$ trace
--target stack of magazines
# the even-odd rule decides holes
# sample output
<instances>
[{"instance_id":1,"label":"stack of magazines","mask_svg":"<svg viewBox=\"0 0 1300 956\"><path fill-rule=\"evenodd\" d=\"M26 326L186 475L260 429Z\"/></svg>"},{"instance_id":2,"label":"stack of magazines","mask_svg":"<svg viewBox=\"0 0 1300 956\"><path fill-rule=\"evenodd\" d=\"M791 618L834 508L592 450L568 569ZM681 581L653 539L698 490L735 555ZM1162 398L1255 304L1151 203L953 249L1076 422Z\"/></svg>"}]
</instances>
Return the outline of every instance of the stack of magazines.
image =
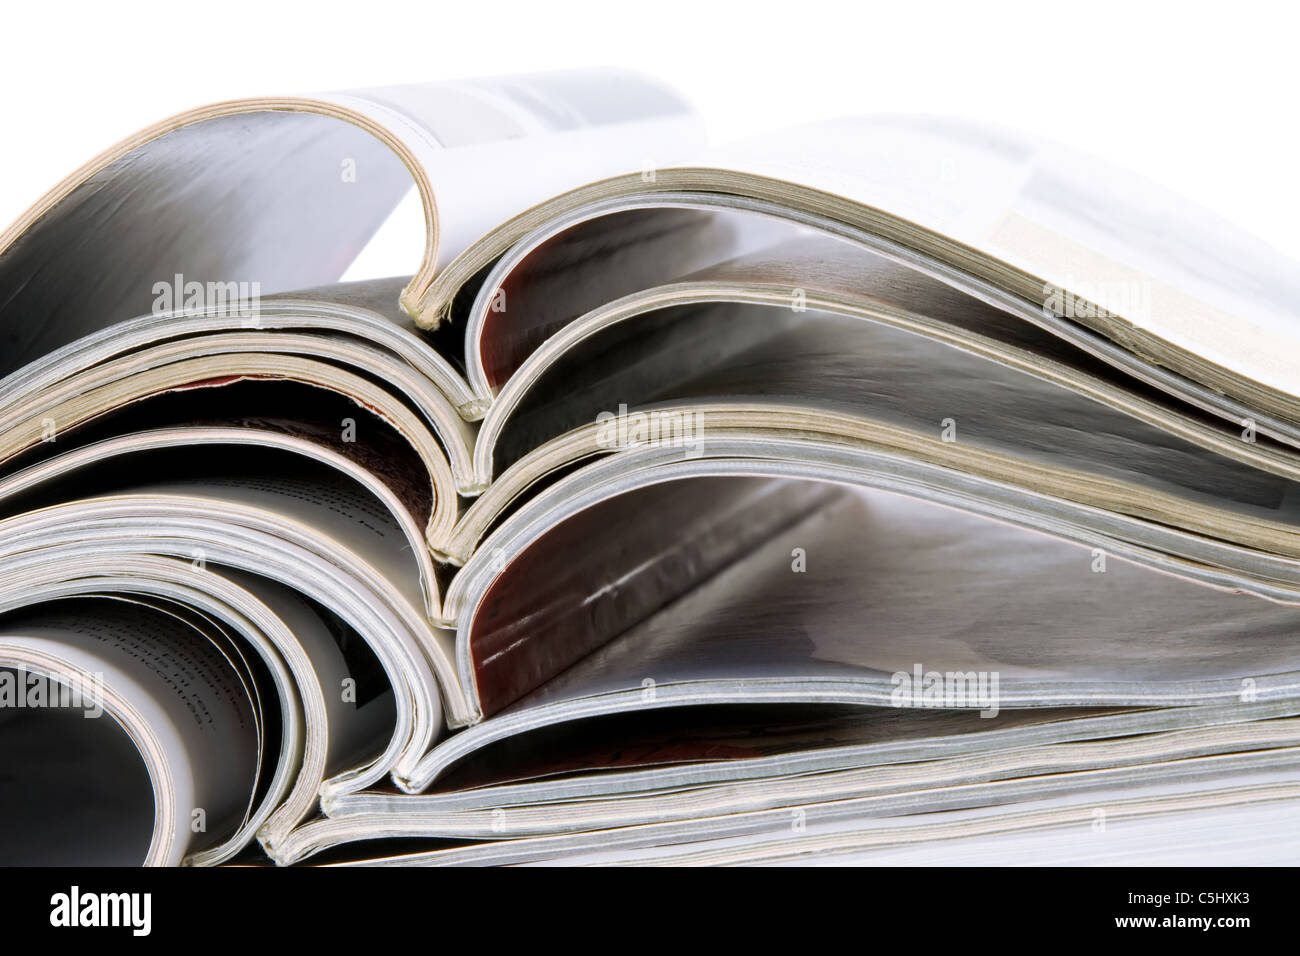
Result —
<instances>
[{"instance_id":1,"label":"stack of magazines","mask_svg":"<svg viewBox=\"0 0 1300 956\"><path fill-rule=\"evenodd\" d=\"M1300 268L1224 221L1068 148L951 119L881 116L825 122L716 145L682 96L639 74L594 70L220 103L162 121L97 156L38 201L0 240L0 863L277 864L1272 862L1299 861L1300 673ZM410 249L413 276L342 282L411 194L424 217Z\"/></svg>"}]
</instances>

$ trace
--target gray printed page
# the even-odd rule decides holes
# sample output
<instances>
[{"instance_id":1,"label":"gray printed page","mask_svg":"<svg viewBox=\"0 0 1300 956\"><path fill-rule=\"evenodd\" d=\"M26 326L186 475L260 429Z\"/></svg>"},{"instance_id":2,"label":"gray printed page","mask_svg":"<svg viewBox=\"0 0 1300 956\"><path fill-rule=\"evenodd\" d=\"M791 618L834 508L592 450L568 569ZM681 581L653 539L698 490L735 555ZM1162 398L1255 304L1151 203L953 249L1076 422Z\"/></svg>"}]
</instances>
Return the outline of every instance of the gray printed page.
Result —
<instances>
[{"instance_id":1,"label":"gray printed page","mask_svg":"<svg viewBox=\"0 0 1300 956\"><path fill-rule=\"evenodd\" d=\"M1300 670L1300 611L1247 595L1221 591L1103 556L1045 535L887 492L853 492L760 548L575 666L518 705L523 707L640 687L647 678L661 686L678 682L763 679L863 680L899 685L917 673L970 672L996 676L1004 693L1016 687L1070 686L1086 697L1086 688L1103 685L1159 696L1162 687L1186 690L1188 681L1235 687Z\"/></svg>"},{"instance_id":2,"label":"gray printed page","mask_svg":"<svg viewBox=\"0 0 1300 956\"><path fill-rule=\"evenodd\" d=\"M277 475L221 474L120 488L116 493L139 495L179 495L249 506L298 524L306 533L318 536L325 547L342 547L375 569L392 589L414 607L423 607L424 599L420 587L420 569L411 553L412 545L383 504L350 479L325 469L304 467L296 471L287 467Z\"/></svg>"},{"instance_id":3,"label":"gray printed page","mask_svg":"<svg viewBox=\"0 0 1300 956\"><path fill-rule=\"evenodd\" d=\"M103 686L81 688L85 724L113 724L114 716L104 712L103 685L118 690L137 711L167 720L170 730L159 738L185 819L176 821L178 838L192 850L222 841L243 821L258 782L259 754L258 726L248 688L215 639L200 629L197 616L182 617L136 601L91 598L54 602L5 616L0 642L43 642L73 659L84 658L88 670ZM57 862L77 839L110 855L106 862L135 865L144 857L147 835L135 859L122 859L114 828L134 829L130 820L140 812L125 801L132 789L130 765L99 762L123 755L102 732L89 740L74 727L52 727L39 710L18 714L30 733L42 734L54 764L22 770L28 784L1 816L6 859ZM74 817L47 811L51 805L79 806L81 788L97 792L104 806L91 812L91 819L103 822L106 833L67 828ZM82 772L101 779L54 782L61 770L57 762L78 744L85 746ZM203 809L204 829L190 832L191 810ZM12 733L1 740L7 756L22 744ZM17 764L5 759L6 771L17 772ZM154 802L146 791L148 811Z\"/></svg>"},{"instance_id":4,"label":"gray printed page","mask_svg":"<svg viewBox=\"0 0 1300 956\"><path fill-rule=\"evenodd\" d=\"M688 401L742 407L762 403L842 413L905 429L959 453L965 446L997 452L1034 463L1123 481L1200 504L1269 520L1300 521L1297 483L1232 460L1067 389L926 337L853 317L755 304L720 303L667 309L614 326L577 345L546 371L504 426L493 465L498 472L538 444L618 408Z\"/></svg>"},{"instance_id":5,"label":"gray printed page","mask_svg":"<svg viewBox=\"0 0 1300 956\"><path fill-rule=\"evenodd\" d=\"M741 353L678 388L662 391L657 400L684 398L779 402L853 414L902 427L958 446L965 443L1076 472L1106 476L1264 518L1298 520L1296 483L1218 455L1095 401L1029 375L911 333L846 317L807 313L805 321Z\"/></svg>"}]
</instances>

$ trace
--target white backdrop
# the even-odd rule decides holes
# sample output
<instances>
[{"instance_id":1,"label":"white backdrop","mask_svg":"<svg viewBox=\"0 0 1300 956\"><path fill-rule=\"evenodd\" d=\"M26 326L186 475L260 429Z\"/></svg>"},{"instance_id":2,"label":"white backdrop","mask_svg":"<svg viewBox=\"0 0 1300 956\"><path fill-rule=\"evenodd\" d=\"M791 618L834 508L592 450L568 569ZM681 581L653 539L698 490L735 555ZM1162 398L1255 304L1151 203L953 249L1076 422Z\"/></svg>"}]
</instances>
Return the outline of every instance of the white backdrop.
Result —
<instances>
[{"instance_id":1,"label":"white backdrop","mask_svg":"<svg viewBox=\"0 0 1300 956\"><path fill-rule=\"evenodd\" d=\"M383 2L372 0L285 5L234 0L197 6L145 1L71 6L12 0L4 8L0 60L3 115L0 220L10 221L57 180L111 142L156 119L201 103L243 95L304 92L571 66L619 64L655 73L677 85L698 104L717 140L811 119L868 112L931 112L989 120L1065 141L1128 166L1228 217L1300 260L1300 200L1293 182L1300 149L1296 102L1300 64L1294 44L1298 17L1279 4L1206 5L1087 2L1060 8L1041 3L791 2L784 3L634 2Z\"/></svg>"}]
</instances>

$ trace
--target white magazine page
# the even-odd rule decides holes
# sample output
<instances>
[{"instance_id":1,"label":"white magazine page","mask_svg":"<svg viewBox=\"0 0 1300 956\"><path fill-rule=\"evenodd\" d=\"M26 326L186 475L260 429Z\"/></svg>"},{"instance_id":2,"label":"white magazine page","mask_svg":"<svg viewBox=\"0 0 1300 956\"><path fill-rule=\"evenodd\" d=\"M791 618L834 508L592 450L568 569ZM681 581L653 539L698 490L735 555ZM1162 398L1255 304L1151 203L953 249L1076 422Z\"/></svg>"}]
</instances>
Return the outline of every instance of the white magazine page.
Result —
<instances>
[{"instance_id":1,"label":"white magazine page","mask_svg":"<svg viewBox=\"0 0 1300 956\"><path fill-rule=\"evenodd\" d=\"M421 154L422 163L435 189L439 235L438 266L442 267L486 231L547 198L591 181L686 160L698 154L704 140L702 123L685 100L654 80L621 70L591 69L442 83L436 86L369 89L357 94L332 94L327 98L371 115L400 133L413 122L440 147Z\"/></svg>"},{"instance_id":2,"label":"white magazine page","mask_svg":"<svg viewBox=\"0 0 1300 956\"><path fill-rule=\"evenodd\" d=\"M928 116L879 116L826 121L722 146L709 153L708 164L786 180L829 192L885 211L971 247L1044 280L1043 305L1066 318L1086 318L1089 303L1158 337L1259 383L1292 394L1300 394L1300 327L1294 303L1300 298L1300 267L1272 247L1154 183L1067 147L976 124ZM1083 299L1078 317L1070 313L1076 298Z\"/></svg>"}]
</instances>

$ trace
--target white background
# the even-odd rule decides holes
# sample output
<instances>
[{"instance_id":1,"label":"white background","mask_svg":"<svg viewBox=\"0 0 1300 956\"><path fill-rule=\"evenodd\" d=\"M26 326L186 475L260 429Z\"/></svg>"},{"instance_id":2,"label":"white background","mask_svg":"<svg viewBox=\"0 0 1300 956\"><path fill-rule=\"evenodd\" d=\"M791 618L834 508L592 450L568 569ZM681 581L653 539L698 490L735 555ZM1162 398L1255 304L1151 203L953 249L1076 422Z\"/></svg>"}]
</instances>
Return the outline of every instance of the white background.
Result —
<instances>
[{"instance_id":1,"label":"white background","mask_svg":"<svg viewBox=\"0 0 1300 956\"><path fill-rule=\"evenodd\" d=\"M659 74L696 101L717 140L812 119L873 112L940 112L996 122L1061 140L1116 161L1197 200L1300 259L1300 196L1294 184L1300 144L1296 97L1300 92L1299 15L1281 5L1089 2L1060 8L1041 3L842 3L576 2L322 2L289 6L240 0L194 5L119 2L71 6L12 0L4 6L0 47L0 93L4 108L0 219L7 223L81 162L141 126L204 102L246 95L307 92L572 66L618 64Z\"/></svg>"}]
</instances>

